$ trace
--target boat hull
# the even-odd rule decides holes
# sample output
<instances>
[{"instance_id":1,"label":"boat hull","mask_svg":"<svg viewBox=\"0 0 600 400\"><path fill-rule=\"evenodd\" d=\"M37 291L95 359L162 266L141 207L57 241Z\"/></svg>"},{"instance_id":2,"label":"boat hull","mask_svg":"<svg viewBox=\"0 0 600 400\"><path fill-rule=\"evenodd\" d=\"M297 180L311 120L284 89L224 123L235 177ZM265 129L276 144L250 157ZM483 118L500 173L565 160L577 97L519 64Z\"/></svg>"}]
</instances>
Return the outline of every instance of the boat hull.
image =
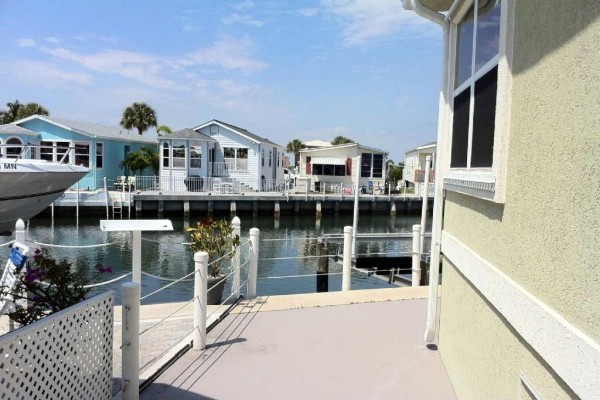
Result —
<instances>
[{"instance_id":1,"label":"boat hull","mask_svg":"<svg viewBox=\"0 0 600 400\"><path fill-rule=\"evenodd\" d=\"M0 159L0 232L14 230L16 221L20 219L28 219L38 214L47 207L66 190L70 188L88 172L87 168L72 165L56 164L33 160L20 160L16 164L13 159L8 161Z\"/></svg>"}]
</instances>

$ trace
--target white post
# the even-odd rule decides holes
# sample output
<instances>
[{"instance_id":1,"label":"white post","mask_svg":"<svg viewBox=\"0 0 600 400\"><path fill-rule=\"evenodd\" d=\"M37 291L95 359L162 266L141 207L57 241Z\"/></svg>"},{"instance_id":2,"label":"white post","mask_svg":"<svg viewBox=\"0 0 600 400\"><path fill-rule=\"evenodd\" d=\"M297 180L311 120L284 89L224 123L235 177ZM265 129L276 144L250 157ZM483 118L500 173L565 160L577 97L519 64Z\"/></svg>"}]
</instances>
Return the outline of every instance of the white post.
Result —
<instances>
[{"instance_id":1,"label":"white post","mask_svg":"<svg viewBox=\"0 0 600 400\"><path fill-rule=\"evenodd\" d=\"M343 259L342 287L342 291L349 291L351 288L351 272L352 254L353 232L353 228L347 225L344 229Z\"/></svg>"},{"instance_id":2,"label":"white post","mask_svg":"<svg viewBox=\"0 0 600 400\"><path fill-rule=\"evenodd\" d=\"M108 178L104 177L104 187L105 195L106 213L106 218L108 221L109 217L109 196L107 186L107 179Z\"/></svg>"},{"instance_id":3,"label":"white post","mask_svg":"<svg viewBox=\"0 0 600 400\"><path fill-rule=\"evenodd\" d=\"M250 231L250 246L249 253L250 251L249 263L248 280L247 297L252 298L256 296L257 280L258 261L259 251L259 246L258 248L260 230L257 228L251 228Z\"/></svg>"},{"instance_id":4,"label":"white post","mask_svg":"<svg viewBox=\"0 0 600 400\"><path fill-rule=\"evenodd\" d=\"M340 185L340 190L339 199L342 200L343 196L343 192L344 186L342 182Z\"/></svg>"},{"instance_id":5,"label":"white post","mask_svg":"<svg viewBox=\"0 0 600 400\"><path fill-rule=\"evenodd\" d=\"M16 227L15 234L15 240L20 243L22 244L26 244L25 225L24 221L22 219L18 219L15 226Z\"/></svg>"},{"instance_id":6,"label":"white post","mask_svg":"<svg viewBox=\"0 0 600 400\"><path fill-rule=\"evenodd\" d=\"M121 285L123 318L122 329L122 400L139 400L139 321L140 299L141 288L139 283L133 282L126 282Z\"/></svg>"},{"instance_id":7,"label":"white post","mask_svg":"<svg viewBox=\"0 0 600 400\"><path fill-rule=\"evenodd\" d=\"M80 185L78 180L76 187L77 192L76 207L76 217L78 223L79 215L79 211L80 193Z\"/></svg>"},{"instance_id":8,"label":"white post","mask_svg":"<svg viewBox=\"0 0 600 400\"><path fill-rule=\"evenodd\" d=\"M428 197L429 187L429 176L430 172L431 156L426 156L426 165L424 181L424 185L422 199L422 207L420 233L421 237L420 242L419 252L422 256L424 247L424 239L426 227L426 219L428 208L428 203L429 195Z\"/></svg>"},{"instance_id":9,"label":"white post","mask_svg":"<svg viewBox=\"0 0 600 400\"><path fill-rule=\"evenodd\" d=\"M412 287L420 286L421 276L421 271L420 262L421 258L420 253L421 246L420 242L421 236L420 237L421 225L415 224L412 229L412 236L413 240L412 247Z\"/></svg>"},{"instance_id":10,"label":"white post","mask_svg":"<svg viewBox=\"0 0 600 400\"><path fill-rule=\"evenodd\" d=\"M239 297L240 293L241 274L240 267L240 250L233 245L232 250L234 253L232 260L233 280L231 291L234 298ZM232 234L239 237L241 232L241 223L240 218L236 216L233 218L232 223L233 230Z\"/></svg>"},{"instance_id":11,"label":"white post","mask_svg":"<svg viewBox=\"0 0 600 400\"><path fill-rule=\"evenodd\" d=\"M356 175L356 186L354 204L354 209L352 237L352 255L356 255L356 240L357 228L359 213L359 203L360 181L361 161L362 157L357 155L357 161L356 166L357 164Z\"/></svg>"},{"instance_id":12,"label":"white post","mask_svg":"<svg viewBox=\"0 0 600 400\"><path fill-rule=\"evenodd\" d=\"M392 188L391 190L392 186L390 182L388 189L388 201L392 200L391 199L391 192Z\"/></svg>"},{"instance_id":13,"label":"white post","mask_svg":"<svg viewBox=\"0 0 600 400\"><path fill-rule=\"evenodd\" d=\"M194 350L202 350L206 348L206 331L207 309L208 258L208 253L202 251L194 254L195 267L194 288L194 305L193 309L194 317L194 323L193 346Z\"/></svg>"},{"instance_id":14,"label":"white post","mask_svg":"<svg viewBox=\"0 0 600 400\"><path fill-rule=\"evenodd\" d=\"M128 202L128 219L131 219L131 204L132 200L131 189L131 185L129 185L128 188L129 195ZM136 182L137 184L137 179Z\"/></svg>"},{"instance_id":15,"label":"white post","mask_svg":"<svg viewBox=\"0 0 600 400\"><path fill-rule=\"evenodd\" d=\"M133 240L132 259L132 281L136 282L141 284L141 231L132 231Z\"/></svg>"}]
</instances>

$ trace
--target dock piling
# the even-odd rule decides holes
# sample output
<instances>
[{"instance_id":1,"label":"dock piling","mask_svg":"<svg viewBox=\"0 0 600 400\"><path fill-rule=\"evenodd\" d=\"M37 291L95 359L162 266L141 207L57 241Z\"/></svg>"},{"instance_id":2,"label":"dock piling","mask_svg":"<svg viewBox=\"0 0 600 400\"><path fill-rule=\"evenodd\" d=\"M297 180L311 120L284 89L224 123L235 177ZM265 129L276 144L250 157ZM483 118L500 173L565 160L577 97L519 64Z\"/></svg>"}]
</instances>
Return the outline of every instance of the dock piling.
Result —
<instances>
[{"instance_id":1,"label":"dock piling","mask_svg":"<svg viewBox=\"0 0 600 400\"><path fill-rule=\"evenodd\" d=\"M183 203L183 210L184 218L189 218L190 214L190 204L189 200L185 200Z\"/></svg>"},{"instance_id":2,"label":"dock piling","mask_svg":"<svg viewBox=\"0 0 600 400\"><path fill-rule=\"evenodd\" d=\"M317 218L321 218L322 214L322 203L321 201L317 201L316 204L316 216Z\"/></svg>"},{"instance_id":3,"label":"dock piling","mask_svg":"<svg viewBox=\"0 0 600 400\"><path fill-rule=\"evenodd\" d=\"M233 199L230 203L230 214L233 218L234 217L237 215L237 206L236 201L233 201Z\"/></svg>"},{"instance_id":4,"label":"dock piling","mask_svg":"<svg viewBox=\"0 0 600 400\"><path fill-rule=\"evenodd\" d=\"M139 328L140 300L141 288L139 283L133 282L126 282L121 285L122 302L123 306L122 341L122 400L139 400Z\"/></svg>"},{"instance_id":5,"label":"dock piling","mask_svg":"<svg viewBox=\"0 0 600 400\"><path fill-rule=\"evenodd\" d=\"M248 280L247 294L248 298L252 298L256 297L257 276L258 264L259 249L258 247L260 231L258 228L251 228L250 231L250 246Z\"/></svg>"},{"instance_id":6,"label":"dock piling","mask_svg":"<svg viewBox=\"0 0 600 400\"><path fill-rule=\"evenodd\" d=\"M164 214L164 201L160 200L158 202L158 219L163 218Z\"/></svg>"},{"instance_id":7,"label":"dock piling","mask_svg":"<svg viewBox=\"0 0 600 400\"><path fill-rule=\"evenodd\" d=\"M207 292L208 270L208 253L202 251L194 254L195 267L194 284L194 308L193 306L194 319L193 350L204 350L206 347L206 328L207 306Z\"/></svg>"},{"instance_id":8,"label":"dock piling","mask_svg":"<svg viewBox=\"0 0 600 400\"><path fill-rule=\"evenodd\" d=\"M233 280L232 285L231 292L234 298L238 297L240 293L241 272L240 269L240 251L235 246L232 248L233 254L232 260ZM232 226L233 230L232 234L235 238L236 234L239 237L241 233L241 222L240 218L236 216L232 220Z\"/></svg>"},{"instance_id":9,"label":"dock piling","mask_svg":"<svg viewBox=\"0 0 600 400\"><path fill-rule=\"evenodd\" d=\"M274 206L274 217L275 219L279 219L281 215L280 203L279 201L275 201Z\"/></svg>"},{"instance_id":10,"label":"dock piling","mask_svg":"<svg viewBox=\"0 0 600 400\"><path fill-rule=\"evenodd\" d=\"M351 273L352 255L353 233L353 228L349 226L344 227L343 258L342 288L342 291L349 291L351 288Z\"/></svg>"},{"instance_id":11,"label":"dock piling","mask_svg":"<svg viewBox=\"0 0 600 400\"><path fill-rule=\"evenodd\" d=\"M412 286L415 287L420 286L421 276L421 269L420 262L421 256L420 252L421 244L420 246L421 234L421 225L415 224L412 228L413 241L412 246Z\"/></svg>"},{"instance_id":12,"label":"dock piling","mask_svg":"<svg viewBox=\"0 0 600 400\"><path fill-rule=\"evenodd\" d=\"M328 283L329 263L329 259L327 256L328 251L327 246L327 242L323 238L319 238L319 244L318 249L320 258L318 259L317 270L316 284L317 288L317 292L328 292Z\"/></svg>"}]
</instances>

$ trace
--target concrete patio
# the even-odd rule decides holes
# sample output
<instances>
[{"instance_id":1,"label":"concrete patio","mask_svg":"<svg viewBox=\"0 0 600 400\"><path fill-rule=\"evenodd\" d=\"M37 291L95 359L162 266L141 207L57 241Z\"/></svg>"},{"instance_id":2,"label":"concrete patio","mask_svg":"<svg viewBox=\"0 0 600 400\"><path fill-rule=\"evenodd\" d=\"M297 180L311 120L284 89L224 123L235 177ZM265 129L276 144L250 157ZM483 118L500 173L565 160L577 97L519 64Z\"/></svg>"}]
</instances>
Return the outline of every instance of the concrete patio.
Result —
<instances>
[{"instance_id":1,"label":"concrete patio","mask_svg":"<svg viewBox=\"0 0 600 400\"><path fill-rule=\"evenodd\" d=\"M457 399L438 352L426 348L423 339L427 301L407 289L391 289L388 293L389 301L384 301L355 304L356 299L348 299L343 303L340 293L298 296L278 296L278 299L260 298L239 307L209 334L207 350L201 351L190 350L171 366L141 394L141 399L236 399L240 398L283 399ZM318 305L316 298L323 300Z\"/></svg>"}]
</instances>

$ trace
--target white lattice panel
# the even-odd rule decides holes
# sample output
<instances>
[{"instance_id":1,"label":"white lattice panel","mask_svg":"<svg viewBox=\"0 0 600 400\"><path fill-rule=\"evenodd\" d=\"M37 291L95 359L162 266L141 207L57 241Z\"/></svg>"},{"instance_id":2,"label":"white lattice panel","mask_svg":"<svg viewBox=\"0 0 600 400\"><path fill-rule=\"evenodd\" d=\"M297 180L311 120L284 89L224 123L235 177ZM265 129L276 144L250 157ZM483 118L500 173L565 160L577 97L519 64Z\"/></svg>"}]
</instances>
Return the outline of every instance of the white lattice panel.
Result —
<instances>
[{"instance_id":1,"label":"white lattice panel","mask_svg":"<svg viewBox=\"0 0 600 400\"><path fill-rule=\"evenodd\" d=\"M104 293L24 327L0 337L0 399L21 400L72 399L81 399L90 400L111 398L112 378L113 306L113 291Z\"/></svg>"}]
</instances>

